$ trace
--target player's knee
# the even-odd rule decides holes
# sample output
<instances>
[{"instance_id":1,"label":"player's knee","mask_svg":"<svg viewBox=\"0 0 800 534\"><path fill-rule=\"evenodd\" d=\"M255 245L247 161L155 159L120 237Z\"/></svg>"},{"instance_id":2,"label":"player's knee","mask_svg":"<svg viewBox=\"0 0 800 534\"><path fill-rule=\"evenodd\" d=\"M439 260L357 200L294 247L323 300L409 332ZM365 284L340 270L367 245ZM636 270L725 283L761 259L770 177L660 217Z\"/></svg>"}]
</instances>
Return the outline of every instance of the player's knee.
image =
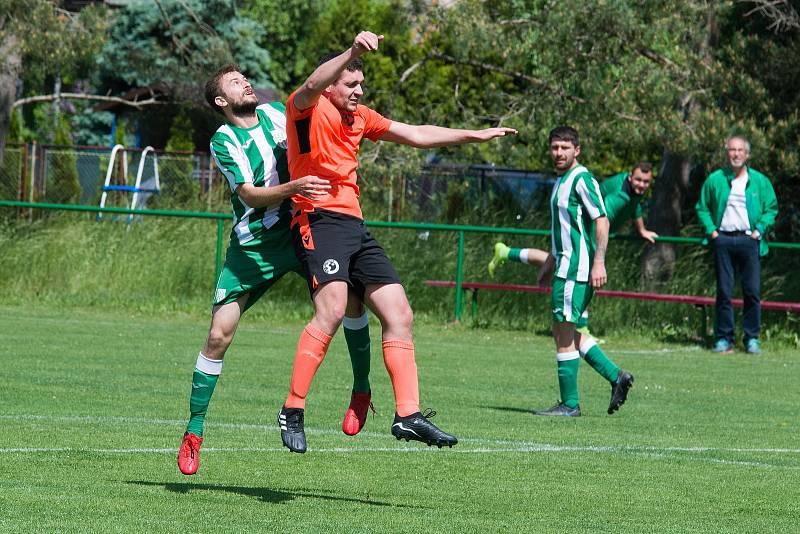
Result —
<instances>
[{"instance_id":1,"label":"player's knee","mask_svg":"<svg viewBox=\"0 0 800 534\"><path fill-rule=\"evenodd\" d=\"M233 332L227 332L223 329L214 327L209 332L207 340L207 346L209 352L220 353L218 352L224 353L232 342L233 336Z\"/></svg>"},{"instance_id":2,"label":"player's knee","mask_svg":"<svg viewBox=\"0 0 800 534\"><path fill-rule=\"evenodd\" d=\"M413 324L413 312L411 308L407 305L396 307L391 313L387 315L386 320L392 328L400 328L410 330Z\"/></svg>"},{"instance_id":3,"label":"player's knee","mask_svg":"<svg viewBox=\"0 0 800 534\"><path fill-rule=\"evenodd\" d=\"M325 323L325 324L330 325L335 329L341 323L345 315L346 307L346 303L342 302L333 301L331 302L327 302L320 306L317 306L316 313L317 318Z\"/></svg>"}]
</instances>

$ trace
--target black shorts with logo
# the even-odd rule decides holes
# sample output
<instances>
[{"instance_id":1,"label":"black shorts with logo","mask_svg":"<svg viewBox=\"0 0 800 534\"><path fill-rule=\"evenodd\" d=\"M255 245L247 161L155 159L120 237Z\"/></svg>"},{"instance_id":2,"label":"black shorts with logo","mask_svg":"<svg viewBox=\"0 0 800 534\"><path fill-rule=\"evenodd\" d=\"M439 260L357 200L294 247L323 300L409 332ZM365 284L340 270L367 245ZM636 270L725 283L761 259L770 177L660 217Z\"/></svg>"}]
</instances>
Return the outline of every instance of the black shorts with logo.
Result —
<instances>
[{"instance_id":1,"label":"black shorts with logo","mask_svg":"<svg viewBox=\"0 0 800 534\"><path fill-rule=\"evenodd\" d=\"M322 284L335 280L346 281L362 299L368 284L385 284L400 283L399 277L382 247L367 230L363 220L352 216L327 210L318 209L313 212L296 214L292 222L292 234L295 253L303 267L311 295Z\"/></svg>"}]
</instances>

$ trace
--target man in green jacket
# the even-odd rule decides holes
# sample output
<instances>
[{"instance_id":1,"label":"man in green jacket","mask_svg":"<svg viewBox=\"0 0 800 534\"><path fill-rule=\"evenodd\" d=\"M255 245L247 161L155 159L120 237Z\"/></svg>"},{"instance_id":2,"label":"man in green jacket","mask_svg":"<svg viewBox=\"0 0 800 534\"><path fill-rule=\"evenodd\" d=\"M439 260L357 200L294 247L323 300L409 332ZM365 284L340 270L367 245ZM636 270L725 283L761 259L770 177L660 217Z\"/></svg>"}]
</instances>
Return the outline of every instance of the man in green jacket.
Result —
<instances>
[{"instance_id":1,"label":"man in green jacket","mask_svg":"<svg viewBox=\"0 0 800 534\"><path fill-rule=\"evenodd\" d=\"M715 335L714 352L726 354L733 352L734 336L734 316L731 302L735 275L740 274L744 304L743 319L744 341L746 351L751 354L760 354L760 258L768 253L766 234L773 225L777 214L777 200L771 183L766 176L747 165L750 155L750 145L747 139L741 136L733 136L726 141L725 148L728 166L715 171L708 176L702 188L700 198L695 207L701 225L713 251L717 281Z\"/></svg>"}]
</instances>

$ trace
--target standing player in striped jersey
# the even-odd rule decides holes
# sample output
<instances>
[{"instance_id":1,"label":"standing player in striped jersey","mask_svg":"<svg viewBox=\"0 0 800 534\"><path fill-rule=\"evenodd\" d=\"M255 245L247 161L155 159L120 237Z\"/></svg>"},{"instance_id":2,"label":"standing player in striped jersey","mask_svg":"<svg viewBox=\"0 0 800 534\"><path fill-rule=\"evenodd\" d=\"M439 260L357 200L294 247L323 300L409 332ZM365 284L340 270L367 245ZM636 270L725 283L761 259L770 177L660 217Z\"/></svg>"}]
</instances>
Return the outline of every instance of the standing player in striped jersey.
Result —
<instances>
[{"instance_id":1,"label":"standing player in striped jersey","mask_svg":"<svg viewBox=\"0 0 800 534\"><path fill-rule=\"evenodd\" d=\"M210 400L222 368L224 355L231 343L242 314L248 309L286 273L303 271L293 251L290 229L290 198L298 194L311 198L319 198L330 190L330 182L314 176L304 176L290 182L287 164L285 107L278 102L260 105L250 84L236 65L229 65L219 70L206 84L205 96L210 106L225 116L225 122L211 138L211 153L218 167L228 182L234 218L227 255L213 297L211 326L204 346L197 359L193 375L190 402L190 417L178 456L179 469L186 475L194 474L199 466L199 451L203 438L204 421ZM369 358L369 336L365 313L359 301L348 306L348 320L360 326L351 332L345 331L352 360Z\"/></svg>"},{"instance_id":2,"label":"standing player in striped jersey","mask_svg":"<svg viewBox=\"0 0 800 534\"><path fill-rule=\"evenodd\" d=\"M550 154L557 172L562 175L556 180L551 197L551 255L546 259L539 285L546 283L552 276L552 329L557 351L556 355L560 396L560 402L549 409L537 411L536 415L557 416L580 416L577 376L581 356L612 385L612 392L607 414L613 414L625 401L634 377L620 368L609 359L591 337L576 331L576 324L588 307L595 289L601 288L606 282L605 257L608 239L609 223L600 189L592 174L577 161L580 149L578 132L569 126L559 126L551 131L549 137Z\"/></svg>"},{"instance_id":3,"label":"standing player in striped jersey","mask_svg":"<svg viewBox=\"0 0 800 534\"><path fill-rule=\"evenodd\" d=\"M287 399L278 417L283 444L294 452L305 453L304 406L314 375L325 357L331 338L341 322L349 291L356 291L381 321L384 362L392 382L396 407L391 433L398 439L415 440L431 445L453 446L458 439L434 426L420 411L417 369L415 361L412 325L413 314L397 273L382 248L366 229L360 208L357 175L359 146L364 137L374 142L382 140L424 148L483 142L517 132L509 128L489 128L481 130L461 130L428 125L410 125L390 120L360 103L364 78L362 54L377 50L383 37L370 32L361 32L355 38L352 46L340 54L325 60L287 100L287 129L290 173L293 181L309 173L330 180L331 191L318 200L301 194L294 197L293 236L297 253L303 263L315 310L314 316L300 336Z\"/></svg>"},{"instance_id":4,"label":"standing player in striped jersey","mask_svg":"<svg viewBox=\"0 0 800 534\"><path fill-rule=\"evenodd\" d=\"M600 183L600 190L606 210L611 232L616 232L629 220L633 220L639 235L650 243L655 243L656 233L647 229L643 221L641 200L651 185L653 177L652 164L646 161L640 161L634 165L631 171L617 174ZM505 243L499 242L494 245L494 254L488 266L489 276L494 276L496 269L507 260L535 266L541 270L549 255L547 251L535 248L510 248ZM579 330L588 334L588 309L576 324Z\"/></svg>"}]
</instances>

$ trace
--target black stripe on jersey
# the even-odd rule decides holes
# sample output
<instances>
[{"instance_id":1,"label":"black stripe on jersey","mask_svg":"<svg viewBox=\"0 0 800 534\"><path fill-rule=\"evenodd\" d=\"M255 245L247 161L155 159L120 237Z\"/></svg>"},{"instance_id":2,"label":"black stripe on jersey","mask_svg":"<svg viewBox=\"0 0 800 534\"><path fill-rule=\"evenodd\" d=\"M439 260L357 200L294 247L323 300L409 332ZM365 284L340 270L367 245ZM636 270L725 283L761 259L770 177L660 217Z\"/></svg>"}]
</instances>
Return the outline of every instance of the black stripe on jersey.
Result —
<instances>
[{"instance_id":1,"label":"black stripe on jersey","mask_svg":"<svg viewBox=\"0 0 800 534\"><path fill-rule=\"evenodd\" d=\"M306 154L311 152L310 139L310 117L309 117L295 121L295 127L297 132L299 147L299 154Z\"/></svg>"}]
</instances>

